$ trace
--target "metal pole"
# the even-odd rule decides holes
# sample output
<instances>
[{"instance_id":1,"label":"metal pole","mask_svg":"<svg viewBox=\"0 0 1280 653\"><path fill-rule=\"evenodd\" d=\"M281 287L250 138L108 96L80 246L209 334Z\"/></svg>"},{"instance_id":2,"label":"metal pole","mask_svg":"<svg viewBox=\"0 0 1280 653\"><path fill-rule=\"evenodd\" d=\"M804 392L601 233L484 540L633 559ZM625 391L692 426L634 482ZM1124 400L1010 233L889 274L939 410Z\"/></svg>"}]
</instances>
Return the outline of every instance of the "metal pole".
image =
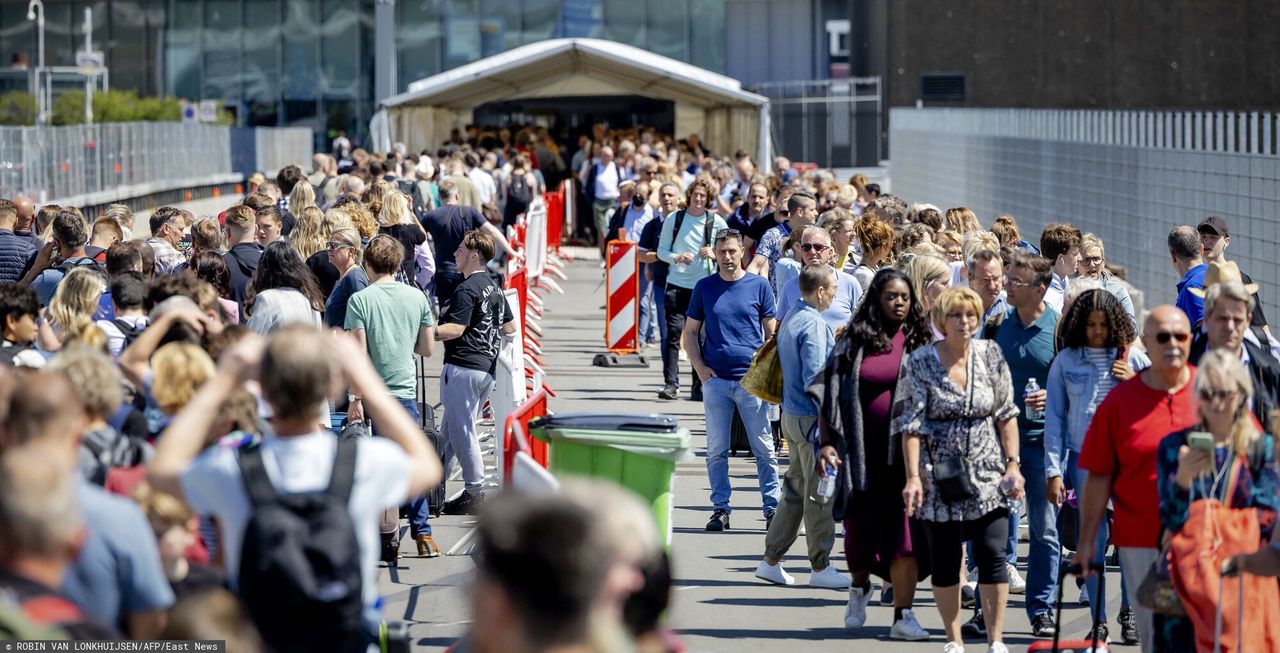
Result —
<instances>
[{"instance_id":1,"label":"metal pole","mask_svg":"<svg viewBox=\"0 0 1280 653\"><path fill-rule=\"evenodd\" d=\"M93 89L93 76L85 72L84 93L84 107L85 125L93 125L93 111L92 107ZM85 6L84 13L84 17L83 30L85 38L85 49L86 55L91 55L93 50L92 45L92 9Z\"/></svg>"},{"instance_id":2,"label":"metal pole","mask_svg":"<svg viewBox=\"0 0 1280 653\"><path fill-rule=\"evenodd\" d=\"M44 74L45 62L45 14L42 0L30 0L28 7L27 20L36 20L38 35L38 63L36 73L37 95L37 126L43 126L47 123L48 101L44 88L48 84L40 77Z\"/></svg>"}]
</instances>

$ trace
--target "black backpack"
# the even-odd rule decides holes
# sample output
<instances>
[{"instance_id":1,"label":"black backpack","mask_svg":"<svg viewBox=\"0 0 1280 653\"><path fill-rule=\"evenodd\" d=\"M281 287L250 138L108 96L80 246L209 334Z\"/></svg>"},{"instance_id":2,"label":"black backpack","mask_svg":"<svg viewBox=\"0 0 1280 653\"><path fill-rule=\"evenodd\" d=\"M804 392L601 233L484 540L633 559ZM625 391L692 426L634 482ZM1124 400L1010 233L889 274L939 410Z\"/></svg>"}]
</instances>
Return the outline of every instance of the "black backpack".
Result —
<instances>
[{"instance_id":1,"label":"black backpack","mask_svg":"<svg viewBox=\"0 0 1280 653\"><path fill-rule=\"evenodd\" d=\"M528 207L533 199L533 190L528 183L524 174L519 175L512 175L507 191L507 203L521 209L517 211L508 210L508 214L514 214L523 213Z\"/></svg>"},{"instance_id":2,"label":"black backpack","mask_svg":"<svg viewBox=\"0 0 1280 653\"><path fill-rule=\"evenodd\" d=\"M239 573L239 593L250 616L270 648L280 653L291 651L320 651L343 652L362 650L367 638L363 617L362 586L359 546L348 506L354 480L357 446L356 439L339 440L330 483L324 491L301 494L280 494L274 488L264 468L260 445L240 450L239 465L252 510L244 532Z\"/></svg>"},{"instance_id":3,"label":"black backpack","mask_svg":"<svg viewBox=\"0 0 1280 653\"><path fill-rule=\"evenodd\" d=\"M111 322L115 327L120 330L124 337L124 347L121 349L127 349L145 329L145 327L139 327L126 321L121 318L116 318Z\"/></svg>"},{"instance_id":4,"label":"black backpack","mask_svg":"<svg viewBox=\"0 0 1280 653\"><path fill-rule=\"evenodd\" d=\"M397 180L397 186L399 191L410 196L412 203L412 209L415 215L419 217L423 216L429 210L427 201L423 195L421 189L419 182L415 180Z\"/></svg>"},{"instance_id":5,"label":"black backpack","mask_svg":"<svg viewBox=\"0 0 1280 653\"><path fill-rule=\"evenodd\" d=\"M706 221L704 224L704 246L710 246L712 241L712 231L714 227L714 218L709 211L704 214ZM671 240L671 247L674 248L680 230L686 214L686 210L682 209L676 213Z\"/></svg>"},{"instance_id":6,"label":"black backpack","mask_svg":"<svg viewBox=\"0 0 1280 653\"><path fill-rule=\"evenodd\" d=\"M63 260L56 268L65 274L75 267L89 267L103 274L106 274L105 264L96 260L91 257L86 256Z\"/></svg>"}]
</instances>

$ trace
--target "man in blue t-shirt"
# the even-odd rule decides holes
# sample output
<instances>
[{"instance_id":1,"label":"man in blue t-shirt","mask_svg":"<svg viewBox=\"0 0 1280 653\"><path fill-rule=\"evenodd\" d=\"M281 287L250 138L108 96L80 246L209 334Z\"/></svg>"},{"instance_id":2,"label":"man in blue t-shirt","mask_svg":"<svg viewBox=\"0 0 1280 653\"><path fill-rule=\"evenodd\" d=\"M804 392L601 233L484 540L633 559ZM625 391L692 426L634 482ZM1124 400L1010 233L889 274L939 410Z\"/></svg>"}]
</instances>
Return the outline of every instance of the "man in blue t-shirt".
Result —
<instances>
[{"instance_id":1,"label":"man in blue t-shirt","mask_svg":"<svg viewBox=\"0 0 1280 653\"><path fill-rule=\"evenodd\" d=\"M1009 368L1015 403L1019 409L1018 426L1020 437L1020 468L1025 477L1037 480L1027 484L1026 502L1030 536L1025 587L1025 608L1035 636L1044 637L1054 633L1053 598L1056 594L1061 551L1057 529L1057 511L1047 494L1044 440L1044 413L1047 397L1047 377L1055 355L1055 338L1059 314L1044 298L1053 277L1051 260L1016 250L1010 257L1005 279L1009 307L993 338L1000 348ZM1007 557L1012 585L1016 585L1018 515L1014 511L1010 516ZM1039 389L1029 395L1024 393L1029 379L1035 379ZM1030 419L1027 412L1028 405L1038 417Z\"/></svg>"},{"instance_id":2,"label":"man in blue t-shirt","mask_svg":"<svg viewBox=\"0 0 1280 653\"><path fill-rule=\"evenodd\" d=\"M683 330L685 349L696 374L702 382L707 441L707 466L714 512L706 527L707 531L722 531L729 528L731 486L728 471L728 453L735 409L741 416L756 463L766 525L771 521L779 499L778 476L766 404L743 388L739 380L747 372L754 354L772 334L775 327L775 299L767 281L758 275L749 274L741 267L742 236L737 230L724 229L714 239L714 253L719 273L699 280L693 288Z\"/></svg>"}]
</instances>

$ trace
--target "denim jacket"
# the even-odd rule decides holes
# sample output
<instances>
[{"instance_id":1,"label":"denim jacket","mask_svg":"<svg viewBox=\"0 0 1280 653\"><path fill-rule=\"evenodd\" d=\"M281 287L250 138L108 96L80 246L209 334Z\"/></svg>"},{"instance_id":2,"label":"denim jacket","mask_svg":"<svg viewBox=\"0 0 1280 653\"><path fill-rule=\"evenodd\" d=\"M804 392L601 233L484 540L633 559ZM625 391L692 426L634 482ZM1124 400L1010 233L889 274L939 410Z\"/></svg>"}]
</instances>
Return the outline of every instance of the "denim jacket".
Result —
<instances>
[{"instance_id":1,"label":"denim jacket","mask_svg":"<svg viewBox=\"0 0 1280 653\"><path fill-rule=\"evenodd\" d=\"M1098 406L1106 396L1099 394L1096 373L1089 361L1083 348L1068 348L1060 351L1055 358L1047 377L1044 437L1046 477L1063 476L1067 452L1080 452L1087 431ZM1151 365L1145 352L1130 348L1129 365L1136 373ZM1114 360L1118 352L1113 347L1107 350L1109 359Z\"/></svg>"}]
</instances>

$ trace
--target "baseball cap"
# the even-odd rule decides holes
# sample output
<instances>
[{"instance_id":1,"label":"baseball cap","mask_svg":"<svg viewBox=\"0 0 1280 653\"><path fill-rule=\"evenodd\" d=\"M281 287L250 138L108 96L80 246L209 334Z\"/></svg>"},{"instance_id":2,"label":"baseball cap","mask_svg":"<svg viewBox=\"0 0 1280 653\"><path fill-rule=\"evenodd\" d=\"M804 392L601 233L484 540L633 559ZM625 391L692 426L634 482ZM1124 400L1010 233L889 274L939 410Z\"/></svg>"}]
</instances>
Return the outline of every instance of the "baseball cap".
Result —
<instances>
[{"instance_id":1,"label":"baseball cap","mask_svg":"<svg viewBox=\"0 0 1280 653\"><path fill-rule=\"evenodd\" d=\"M1201 233L1209 232L1222 237L1229 237L1229 231L1227 223L1224 218L1217 216L1208 216L1198 224L1197 231Z\"/></svg>"}]
</instances>

